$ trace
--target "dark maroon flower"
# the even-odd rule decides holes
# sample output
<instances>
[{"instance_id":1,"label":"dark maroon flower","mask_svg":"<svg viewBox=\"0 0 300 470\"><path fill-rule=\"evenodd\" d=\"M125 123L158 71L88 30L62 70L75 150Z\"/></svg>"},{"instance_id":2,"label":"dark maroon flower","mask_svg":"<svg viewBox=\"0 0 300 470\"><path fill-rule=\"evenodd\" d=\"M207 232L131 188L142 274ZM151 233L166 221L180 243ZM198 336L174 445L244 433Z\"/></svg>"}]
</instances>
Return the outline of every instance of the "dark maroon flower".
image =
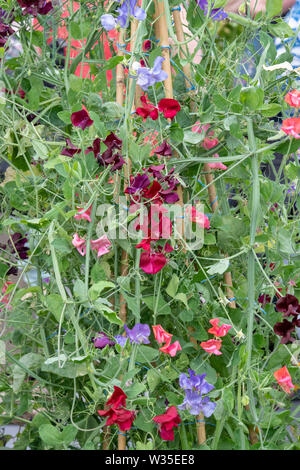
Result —
<instances>
[{"instance_id":1,"label":"dark maroon flower","mask_svg":"<svg viewBox=\"0 0 300 470\"><path fill-rule=\"evenodd\" d=\"M145 40L143 44L143 50L146 52L150 50L152 46L151 40Z\"/></svg>"},{"instance_id":2,"label":"dark maroon flower","mask_svg":"<svg viewBox=\"0 0 300 470\"><path fill-rule=\"evenodd\" d=\"M18 233L14 233L11 237L11 240L8 240L7 246L11 249L11 253L16 254L16 251L21 259L28 259L28 253L29 248L24 245L28 242L28 238L23 238L22 234L17 232Z\"/></svg>"},{"instance_id":3,"label":"dark maroon flower","mask_svg":"<svg viewBox=\"0 0 300 470\"><path fill-rule=\"evenodd\" d=\"M288 294L287 294L283 297L282 297L277 301L276 306L277 311L282 312L284 313L283 317L286 317L292 315L297 316L300 312L300 308L298 300L295 296Z\"/></svg>"},{"instance_id":4,"label":"dark maroon flower","mask_svg":"<svg viewBox=\"0 0 300 470\"><path fill-rule=\"evenodd\" d=\"M62 149L61 154L62 155L70 157L73 157L76 153L80 153L81 151L82 150L74 146L71 142L69 138L66 139L66 144L67 146Z\"/></svg>"},{"instance_id":5,"label":"dark maroon flower","mask_svg":"<svg viewBox=\"0 0 300 470\"><path fill-rule=\"evenodd\" d=\"M106 146L112 149L119 149L119 151L122 147L122 140L116 136L112 131L106 138L103 142Z\"/></svg>"},{"instance_id":6,"label":"dark maroon flower","mask_svg":"<svg viewBox=\"0 0 300 470\"><path fill-rule=\"evenodd\" d=\"M152 173L154 177L158 179L159 180L164 178L163 174L160 172L165 169L165 165L163 164L160 165L152 165L148 168L148 172Z\"/></svg>"},{"instance_id":7,"label":"dark maroon flower","mask_svg":"<svg viewBox=\"0 0 300 470\"><path fill-rule=\"evenodd\" d=\"M271 302L271 297L269 295L263 294L258 297L258 302L264 305Z\"/></svg>"},{"instance_id":8,"label":"dark maroon flower","mask_svg":"<svg viewBox=\"0 0 300 470\"><path fill-rule=\"evenodd\" d=\"M28 14L32 14L33 16L37 16L37 14L44 15L45 15L54 8L51 1L47 2L46 0L17 0L22 9L23 15Z\"/></svg>"},{"instance_id":9,"label":"dark maroon flower","mask_svg":"<svg viewBox=\"0 0 300 470\"><path fill-rule=\"evenodd\" d=\"M8 39L14 32L10 25L5 24L1 22L0 23L0 47L4 47Z\"/></svg>"},{"instance_id":10,"label":"dark maroon flower","mask_svg":"<svg viewBox=\"0 0 300 470\"><path fill-rule=\"evenodd\" d=\"M10 267L8 271L6 273L7 276L12 275L16 276L18 274L18 270L17 268L12 266L13 267Z\"/></svg>"},{"instance_id":11,"label":"dark maroon flower","mask_svg":"<svg viewBox=\"0 0 300 470\"><path fill-rule=\"evenodd\" d=\"M161 113L162 111L165 118L173 119L176 115L181 109L180 105L178 101L173 99L169 99L165 98L166 99L161 99L158 104L158 108Z\"/></svg>"},{"instance_id":12,"label":"dark maroon flower","mask_svg":"<svg viewBox=\"0 0 300 470\"><path fill-rule=\"evenodd\" d=\"M163 156L170 156L172 155L171 146L164 140L161 145L155 148L154 151L157 154Z\"/></svg>"},{"instance_id":13,"label":"dark maroon flower","mask_svg":"<svg viewBox=\"0 0 300 470\"><path fill-rule=\"evenodd\" d=\"M73 113L72 113L71 117L71 121L74 126L79 127L83 130L87 127L91 126L93 123L93 121L89 116L86 110L84 109L81 110Z\"/></svg>"},{"instance_id":14,"label":"dark maroon flower","mask_svg":"<svg viewBox=\"0 0 300 470\"><path fill-rule=\"evenodd\" d=\"M287 344L285 343L296 341L291 337L291 333L293 332L295 328L295 324L285 319L284 318L283 322L277 322L274 326L274 331L276 335L281 336L282 336L282 338L280 342L282 344Z\"/></svg>"},{"instance_id":15,"label":"dark maroon flower","mask_svg":"<svg viewBox=\"0 0 300 470\"><path fill-rule=\"evenodd\" d=\"M146 188L150 185L150 181L147 175L145 174L141 174L143 175L138 174L133 180L131 186L127 187L127 188L125 191L125 193L132 194L136 193L136 192Z\"/></svg>"},{"instance_id":16,"label":"dark maroon flower","mask_svg":"<svg viewBox=\"0 0 300 470\"><path fill-rule=\"evenodd\" d=\"M111 171L115 171L121 169L125 162L121 154L118 153L114 155L114 164L110 167Z\"/></svg>"},{"instance_id":17,"label":"dark maroon flower","mask_svg":"<svg viewBox=\"0 0 300 470\"><path fill-rule=\"evenodd\" d=\"M100 153L100 147L101 143L100 138L97 138L93 141L93 145L89 147L85 150L85 154L92 152L94 153L95 158L97 158Z\"/></svg>"},{"instance_id":18,"label":"dark maroon flower","mask_svg":"<svg viewBox=\"0 0 300 470\"><path fill-rule=\"evenodd\" d=\"M109 337L103 332L99 332L97 335L97 337L92 338L93 343L96 349L104 349L108 344L110 347L112 346L116 343L115 342L109 339Z\"/></svg>"}]
</instances>

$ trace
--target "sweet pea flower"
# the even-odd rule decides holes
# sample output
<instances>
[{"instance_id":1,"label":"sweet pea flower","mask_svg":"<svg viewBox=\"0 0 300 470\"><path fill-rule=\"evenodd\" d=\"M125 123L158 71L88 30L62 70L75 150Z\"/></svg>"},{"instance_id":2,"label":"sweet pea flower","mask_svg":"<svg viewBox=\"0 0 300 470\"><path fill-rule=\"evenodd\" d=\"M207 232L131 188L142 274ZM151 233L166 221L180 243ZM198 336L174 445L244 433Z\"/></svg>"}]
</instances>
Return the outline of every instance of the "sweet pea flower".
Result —
<instances>
[{"instance_id":1,"label":"sweet pea flower","mask_svg":"<svg viewBox=\"0 0 300 470\"><path fill-rule=\"evenodd\" d=\"M149 102L145 96L141 96L140 100L143 104L143 107L139 107L136 109L136 113L142 117L143 117L144 122L148 116L149 117L153 120L157 120L158 118L158 110L153 104Z\"/></svg>"},{"instance_id":2,"label":"sweet pea flower","mask_svg":"<svg viewBox=\"0 0 300 470\"><path fill-rule=\"evenodd\" d=\"M228 167L221 162L218 162L214 163L209 163L207 164L209 168L213 169L226 170ZM213 157L218 158L219 158L219 156L218 154L214 154Z\"/></svg>"},{"instance_id":3,"label":"sweet pea flower","mask_svg":"<svg viewBox=\"0 0 300 470\"><path fill-rule=\"evenodd\" d=\"M78 148L74 146L69 138L66 139L66 144L67 146L62 149L61 154L62 155L70 157L72 157L76 154L81 152L81 149Z\"/></svg>"},{"instance_id":4,"label":"sweet pea flower","mask_svg":"<svg viewBox=\"0 0 300 470\"><path fill-rule=\"evenodd\" d=\"M132 411L130 411L125 408L127 396L120 387L114 386L114 392L108 401L107 400L105 407L107 408L104 410L97 410L99 415L102 416L107 417L106 426L109 426L115 424L119 425L119 430L122 431L130 430L136 414Z\"/></svg>"},{"instance_id":5,"label":"sweet pea flower","mask_svg":"<svg viewBox=\"0 0 300 470\"><path fill-rule=\"evenodd\" d=\"M291 106L296 108L300 107L300 91L295 89L295 90L292 91L288 93L287 94L285 97L285 102Z\"/></svg>"},{"instance_id":6,"label":"sweet pea flower","mask_svg":"<svg viewBox=\"0 0 300 470\"><path fill-rule=\"evenodd\" d=\"M117 22L113 15L109 14L105 14L101 16L101 23L103 27L106 31L110 31L116 27L117 26Z\"/></svg>"},{"instance_id":7,"label":"sweet pea flower","mask_svg":"<svg viewBox=\"0 0 300 470\"><path fill-rule=\"evenodd\" d=\"M161 325L153 325L152 328L154 335L154 336L156 340L159 344L168 343L170 342L173 335L165 331Z\"/></svg>"},{"instance_id":8,"label":"sweet pea flower","mask_svg":"<svg viewBox=\"0 0 300 470\"><path fill-rule=\"evenodd\" d=\"M285 296L280 298L276 303L276 307L277 311L284 313L283 317L289 316L294 315L292 316L297 316L300 312L300 307L298 299L294 296L290 294L286 294Z\"/></svg>"},{"instance_id":9,"label":"sweet pea flower","mask_svg":"<svg viewBox=\"0 0 300 470\"><path fill-rule=\"evenodd\" d=\"M274 325L273 329L275 334L282 337L280 343L282 344L286 344L289 342L293 342L296 340L295 339L291 337L291 333L294 331L296 326L300 328L300 319L297 319L297 317L294 317L292 321L293 322L291 322L286 319L283 320L283 322L278 322Z\"/></svg>"},{"instance_id":10,"label":"sweet pea flower","mask_svg":"<svg viewBox=\"0 0 300 470\"><path fill-rule=\"evenodd\" d=\"M47 2L46 0L17 0L22 10L23 15L28 14L32 14L33 16L37 16L37 14L44 15L45 15L53 9L53 6L51 1Z\"/></svg>"},{"instance_id":11,"label":"sweet pea flower","mask_svg":"<svg viewBox=\"0 0 300 470\"><path fill-rule=\"evenodd\" d=\"M177 407L182 410L188 410L190 414L194 415L198 415L202 412L206 418L212 415L216 407L216 404L210 401L209 397L203 397L203 394L209 393L210 391L214 389L214 386L210 384L205 380L206 374L199 375L195 375L195 371L189 369L189 379L185 373L180 374L179 379L179 386L185 390L185 395L184 402Z\"/></svg>"},{"instance_id":12,"label":"sweet pea flower","mask_svg":"<svg viewBox=\"0 0 300 470\"><path fill-rule=\"evenodd\" d=\"M77 233L76 232L73 236L72 244L83 257L86 253L86 240L82 238L81 239Z\"/></svg>"},{"instance_id":13,"label":"sweet pea flower","mask_svg":"<svg viewBox=\"0 0 300 470\"><path fill-rule=\"evenodd\" d=\"M182 422L178 414L177 410L175 406L172 406L167 409L166 413L157 416L151 419L160 425L159 426L159 431L160 435L163 440L173 441L174 439L174 432L173 428L178 426L178 424Z\"/></svg>"},{"instance_id":14,"label":"sweet pea flower","mask_svg":"<svg viewBox=\"0 0 300 470\"><path fill-rule=\"evenodd\" d=\"M130 330L125 323L124 328L130 341L130 343L143 344L149 344L150 342L148 338L150 335L150 327L146 324L137 323L137 324Z\"/></svg>"},{"instance_id":15,"label":"sweet pea flower","mask_svg":"<svg viewBox=\"0 0 300 470\"><path fill-rule=\"evenodd\" d=\"M117 344L119 344L123 349L127 341L127 337L122 335L115 335L114 338L116 340Z\"/></svg>"},{"instance_id":16,"label":"sweet pea flower","mask_svg":"<svg viewBox=\"0 0 300 470\"><path fill-rule=\"evenodd\" d=\"M172 156L172 153L171 146L164 140L161 145L160 145L154 149L154 152L159 155L164 156Z\"/></svg>"},{"instance_id":17,"label":"sweet pea flower","mask_svg":"<svg viewBox=\"0 0 300 470\"><path fill-rule=\"evenodd\" d=\"M76 112L73 112L71 115L71 121L74 126L79 127L83 130L87 127L91 126L93 123L93 121L89 116L86 110L84 109L81 110Z\"/></svg>"},{"instance_id":18,"label":"sweet pea flower","mask_svg":"<svg viewBox=\"0 0 300 470\"><path fill-rule=\"evenodd\" d=\"M205 342L201 342L200 345L204 350L210 354L220 355L222 354L220 351L220 350L222 342L223 341L219 340L212 339Z\"/></svg>"},{"instance_id":19,"label":"sweet pea flower","mask_svg":"<svg viewBox=\"0 0 300 470\"><path fill-rule=\"evenodd\" d=\"M84 219L89 221L90 223L91 221L91 216L90 218L92 207L92 205L88 208L83 212L82 213L83 208L81 208L77 207L78 213L73 217L77 220Z\"/></svg>"},{"instance_id":20,"label":"sweet pea flower","mask_svg":"<svg viewBox=\"0 0 300 470\"><path fill-rule=\"evenodd\" d=\"M209 220L207 216L201 212L197 211L195 207L193 206L189 206L186 208L186 212L189 217L191 222L193 222L197 223L202 227L206 229L208 229L210 228L210 224Z\"/></svg>"},{"instance_id":21,"label":"sweet pea flower","mask_svg":"<svg viewBox=\"0 0 300 470\"><path fill-rule=\"evenodd\" d=\"M131 186L127 187L127 188L125 191L125 193L133 194L146 188L150 185L150 181L149 177L145 174L138 174L133 180L131 183Z\"/></svg>"},{"instance_id":22,"label":"sweet pea flower","mask_svg":"<svg viewBox=\"0 0 300 470\"><path fill-rule=\"evenodd\" d=\"M300 118L295 117L293 118L288 118L282 121L282 125L281 130L285 132L288 135L292 135L294 138L299 139L300 137Z\"/></svg>"},{"instance_id":23,"label":"sweet pea flower","mask_svg":"<svg viewBox=\"0 0 300 470\"><path fill-rule=\"evenodd\" d=\"M211 9L210 16L214 21L219 21L223 20L228 17L228 16L225 11L221 8L213 8ZM207 15L208 11L208 0L198 0L198 4L201 10L202 9L203 10L205 15ZM212 4L212 7L214 6L214 1Z\"/></svg>"},{"instance_id":24,"label":"sweet pea flower","mask_svg":"<svg viewBox=\"0 0 300 470\"><path fill-rule=\"evenodd\" d=\"M208 333L210 333L216 336L217 337L224 337L232 327L231 325L227 324L223 324L222 326L218 326L219 322L219 318L215 318L208 321L214 326L208 330Z\"/></svg>"},{"instance_id":25,"label":"sweet pea flower","mask_svg":"<svg viewBox=\"0 0 300 470\"><path fill-rule=\"evenodd\" d=\"M278 383L285 392L289 394L291 390L295 388L295 385L292 384L291 377L286 366L284 366L278 370L273 373L274 376Z\"/></svg>"},{"instance_id":26,"label":"sweet pea flower","mask_svg":"<svg viewBox=\"0 0 300 470\"><path fill-rule=\"evenodd\" d=\"M166 262L166 258L164 254L155 252L153 253L146 252L142 252L140 258L140 267L145 273L150 274L155 274L161 270L165 266Z\"/></svg>"},{"instance_id":27,"label":"sweet pea flower","mask_svg":"<svg viewBox=\"0 0 300 470\"><path fill-rule=\"evenodd\" d=\"M173 119L180 110L181 109L180 105L178 101L174 99L170 99L164 98L166 99L161 99L158 104L158 108L160 112L162 112L165 118Z\"/></svg>"},{"instance_id":28,"label":"sweet pea flower","mask_svg":"<svg viewBox=\"0 0 300 470\"><path fill-rule=\"evenodd\" d=\"M108 239L106 235L104 235L99 238L100 239L95 240L91 240L91 246L92 250L96 249L97 251L97 257L98 257L102 256L110 251L111 243L109 239Z\"/></svg>"},{"instance_id":29,"label":"sweet pea flower","mask_svg":"<svg viewBox=\"0 0 300 470\"><path fill-rule=\"evenodd\" d=\"M182 350L180 343L177 341L171 344L170 343L171 340L168 340L170 341L158 350L167 354L168 354L172 357L174 357L175 356L177 352Z\"/></svg>"},{"instance_id":30,"label":"sweet pea flower","mask_svg":"<svg viewBox=\"0 0 300 470\"><path fill-rule=\"evenodd\" d=\"M129 24L129 17L132 16L136 19L140 21L141 21L145 20L146 16L146 12L141 8L137 6L137 0L123 0L121 7L120 7L116 10L119 14L117 21L120 24L121 28L126 28Z\"/></svg>"},{"instance_id":31,"label":"sweet pea flower","mask_svg":"<svg viewBox=\"0 0 300 470\"><path fill-rule=\"evenodd\" d=\"M108 344L110 347L112 346L116 343L110 339L104 332L99 332L96 337L93 337L92 339L93 345L94 343L95 348L100 349L104 349Z\"/></svg>"},{"instance_id":32,"label":"sweet pea flower","mask_svg":"<svg viewBox=\"0 0 300 470\"><path fill-rule=\"evenodd\" d=\"M162 63L165 59L159 56L155 59L152 70L148 67L141 67L139 63L133 65L133 70L137 76L137 83L145 92L148 88L156 83L163 81L167 79L168 75L162 68Z\"/></svg>"}]
</instances>

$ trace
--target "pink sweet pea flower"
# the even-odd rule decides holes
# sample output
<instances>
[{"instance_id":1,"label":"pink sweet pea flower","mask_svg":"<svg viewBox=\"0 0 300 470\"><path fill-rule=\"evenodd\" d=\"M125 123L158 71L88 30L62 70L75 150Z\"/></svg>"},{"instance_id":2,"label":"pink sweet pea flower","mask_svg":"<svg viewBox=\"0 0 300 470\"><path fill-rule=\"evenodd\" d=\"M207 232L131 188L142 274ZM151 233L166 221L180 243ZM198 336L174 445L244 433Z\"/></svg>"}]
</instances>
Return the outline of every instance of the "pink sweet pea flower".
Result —
<instances>
[{"instance_id":1,"label":"pink sweet pea flower","mask_svg":"<svg viewBox=\"0 0 300 470\"><path fill-rule=\"evenodd\" d=\"M288 135L292 135L294 138L299 139L300 137L300 118L294 117L296 118L289 118L282 121L282 125L281 130L285 132Z\"/></svg>"},{"instance_id":2,"label":"pink sweet pea flower","mask_svg":"<svg viewBox=\"0 0 300 470\"><path fill-rule=\"evenodd\" d=\"M278 383L285 392L289 394L291 389L295 388L295 385L292 384L291 377L286 366L285 366L280 369L274 372L273 374Z\"/></svg>"},{"instance_id":3,"label":"pink sweet pea flower","mask_svg":"<svg viewBox=\"0 0 300 470\"><path fill-rule=\"evenodd\" d=\"M152 327L155 339L160 344L166 343L170 344L171 339L173 335L167 332L163 329L161 325L153 325Z\"/></svg>"},{"instance_id":4,"label":"pink sweet pea flower","mask_svg":"<svg viewBox=\"0 0 300 470\"><path fill-rule=\"evenodd\" d=\"M86 254L86 240L79 237L79 236L76 232L73 236L72 245L77 249L79 253L83 256Z\"/></svg>"},{"instance_id":5,"label":"pink sweet pea flower","mask_svg":"<svg viewBox=\"0 0 300 470\"><path fill-rule=\"evenodd\" d=\"M91 216L90 218L92 206L91 206L82 213L83 208L81 208L77 207L78 211L78 213L73 217L78 220L80 219L84 219L89 221L90 223L91 221Z\"/></svg>"},{"instance_id":6,"label":"pink sweet pea flower","mask_svg":"<svg viewBox=\"0 0 300 470\"><path fill-rule=\"evenodd\" d=\"M208 163L209 168L213 169L226 170L227 168L228 167L221 162L217 162L215 163ZM219 156L218 154L214 154L213 157L218 158L219 158Z\"/></svg>"},{"instance_id":7,"label":"pink sweet pea flower","mask_svg":"<svg viewBox=\"0 0 300 470\"><path fill-rule=\"evenodd\" d=\"M172 344L170 344L171 339L169 339L169 340L164 346L159 349L159 351L166 353L164 354L168 354L172 357L174 357L176 355L177 351L181 351L182 349L180 343L177 341L176 341Z\"/></svg>"},{"instance_id":8,"label":"pink sweet pea flower","mask_svg":"<svg viewBox=\"0 0 300 470\"><path fill-rule=\"evenodd\" d=\"M232 327L228 324L223 324L222 326L218 326L219 322L219 318L215 318L208 321L214 326L208 330L208 333L210 333L216 336L217 337L224 337Z\"/></svg>"},{"instance_id":9,"label":"pink sweet pea flower","mask_svg":"<svg viewBox=\"0 0 300 470\"><path fill-rule=\"evenodd\" d=\"M91 247L94 251L95 248L97 251L97 257L99 257L109 252L110 251L111 243L109 239L108 239L106 235L104 235L99 238L100 239L95 240L91 240Z\"/></svg>"},{"instance_id":10,"label":"pink sweet pea flower","mask_svg":"<svg viewBox=\"0 0 300 470\"><path fill-rule=\"evenodd\" d=\"M140 268L146 273L151 274L155 274L158 272L165 266L166 262L166 258L164 254L162 253L156 253L142 252L140 258Z\"/></svg>"},{"instance_id":11,"label":"pink sweet pea flower","mask_svg":"<svg viewBox=\"0 0 300 470\"><path fill-rule=\"evenodd\" d=\"M211 354L219 355L223 354L218 350L220 350L222 342L223 341L219 340L212 339L205 342L201 342L200 345L205 351Z\"/></svg>"},{"instance_id":12,"label":"pink sweet pea flower","mask_svg":"<svg viewBox=\"0 0 300 470\"><path fill-rule=\"evenodd\" d=\"M285 97L285 102L291 106L296 108L300 107L300 91L295 89L295 90L292 91L288 93L287 94Z\"/></svg>"},{"instance_id":13,"label":"pink sweet pea flower","mask_svg":"<svg viewBox=\"0 0 300 470\"><path fill-rule=\"evenodd\" d=\"M204 214L196 210L197 209L193 206L188 206L186 210L186 212L189 217L191 222L193 222L197 223L202 227L206 229L209 229L210 227L210 223L208 217Z\"/></svg>"}]
</instances>

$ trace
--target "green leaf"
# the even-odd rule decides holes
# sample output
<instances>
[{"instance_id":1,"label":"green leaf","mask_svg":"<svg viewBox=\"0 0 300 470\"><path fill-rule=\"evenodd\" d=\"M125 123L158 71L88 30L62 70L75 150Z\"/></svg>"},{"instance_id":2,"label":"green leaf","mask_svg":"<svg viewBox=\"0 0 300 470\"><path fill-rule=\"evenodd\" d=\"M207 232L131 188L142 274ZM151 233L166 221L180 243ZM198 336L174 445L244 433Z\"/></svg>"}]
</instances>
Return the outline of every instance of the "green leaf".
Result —
<instances>
[{"instance_id":1,"label":"green leaf","mask_svg":"<svg viewBox=\"0 0 300 470\"><path fill-rule=\"evenodd\" d=\"M158 300L157 311L157 315L171 315L171 309L170 307L163 298L161 295ZM144 300L145 303L151 311L154 311L156 306L157 298L153 296L149 296L151 297L145 297Z\"/></svg>"},{"instance_id":2,"label":"green leaf","mask_svg":"<svg viewBox=\"0 0 300 470\"><path fill-rule=\"evenodd\" d=\"M62 297L58 294L49 294L45 299L46 304L50 312L54 315L55 319L59 322L63 307L63 302Z\"/></svg>"},{"instance_id":3,"label":"green leaf","mask_svg":"<svg viewBox=\"0 0 300 470\"><path fill-rule=\"evenodd\" d=\"M173 274L171 279L166 289L167 294L171 297L174 298L178 289L179 283L179 279L177 275L175 274Z\"/></svg>"},{"instance_id":4,"label":"green leaf","mask_svg":"<svg viewBox=\"0 0 300 470\"><path fill-rule=\"evenodd\" d=\"M43 160L47 158L48 156L48 150L46 145L41 142L36 140L32 140L32 144L38 158L42 159Z\"/></svg>"},{"instance_id":5,"label":"green leaf","mask_svg":"<svg viewBox=\"0 0 300 470\"><path fill-rule=\"evenodd\" d=\"M56 238L52 241L51 245L52 244L57 252L64 254L70 253L72 250L71 244L64 238Z\"/></svg>"},{"instance_id":6,"label":"green leaf","mask_svg":"<svg viewBox=\"0 0 300 470\"><path fill-rule=\"evenodd\" d=\"M271 18L282 13L283 5L283 0L267 0L266 3L266 13L268 18Z\"/></svg>"},{"instance_id":7,"label":"green leaf","mask_svg":"<svg viewBox=\"0 0 300 470\"><path fill-rule=\"evenodd\" d=\"M63 445L62 444L61 434L60 432L57 428L50 424L44 424L40 426L39 430L39 434L41 438L45 443L48 446L54 447Z\"/></svg>"},{"instance_id":8,"label":"green leaf","mask_svg":"<svg viewBox=\"0 0 300 470\"><path fill-rule=\"evenodd\" d=\"M184 134L184 139L183 137L184 142L195 145L200 143L203 139L204 138L204 134L191 131L185 131Z\"/></svg>"},{"instance_id":9,"label":"green leaf","mask_svg":"<svg viewBox=\"0 0 300 470\"><path fill-rule=\"evenodd\" d=\"M59 111L57 114L60 120L66 124L71 124L71 113L68 111Z\"/></svg>"},{"instance_id":10,"label":"green leaf","mask_svg":"<svg viewBox=\"0 0 300 470\"><path fill-rule=\"evenodd\" d=\"M73 74L72 74L69 79L70 83L70 88L73 90L78 92L82 90L83 86L83 79Z\"/></svg>"},{"instance_id":11,"label":"green leaf","mask_svg":"<svg viewBox=\"0 0 300 470\"><path fill-rule=\"evenodd\" d=\"M142 383L134 383L130 388L126 390L126 394L129 400L133 399L134 398L138 395L145 391L146 386Z\"/></svg>"},{"instance_id":12,"label":"green leaf","mask_svg":"<svg viewBox=\"0 0 300 470\"><path fill-rule=\"evenodd\" d=\"M232 392L229 388L225 388L222 395L223 399L224 406L226 410L230 413L233 410L234 406L234 397Z\"/></svg>"},{"instance_id":13,"label":"green leaf","mask_svg":"<svg viewBox=\"0 0 300 470\"><path fill-rule=\"evenodd\" d=\"M178 300L185 304L186 307L189 308L188 306L187 297L185 293L177 293L175 297L173 298L176 300Z\"/></svg>"},{"instance_id":14,"label":"green leaf","mask_svg":"<svg viewBox=\"0 0 300 470\"><path fill-rule=\"evenodd\" d=\"M137 441L136 444L136 449L139 450L153 450L153 443L150 441L149 440L146 444L139 441Z\"/></svg>"},{"instance_id":15,"label":"green leaf","mask_svg":"<svg viewBox=\"0 0 300 470\"><path fill-rule=\"evenodd\" d=\"M104 70L110 70L114 68L123 61L123 56L113 56L108 60L104 66Z\"/></svg>"},{"instance_id":16,"label":"green leaf","mask_svg":"<svg viewBox=\"0 0 300 470\"><path fill-rule=\"evenodd\" d=\"M79 279L77 279L74 284L73 289L74 296L80 299L81 302L85 302L87 299L87 294L85 285L83 281Z\"/></svg>"},{"instance_id":17,"label":"green leaf","mask_svg":"<svg viewBox=\"0 0 300 470\"><path fill-rule=\"evenodd\" d=\"M65 426L61 434L61 438L65 445L68 446L69 446L70 443L74 441L78 432L78 431L72 424Z\"/></svg>"},{"instance_id":18,"label":"green leaf","mask_svg":"<svg viewBox=\"0 0 300 470\"><path fill-rule=\"evenodd\" d=\"M228 269L229 265L230 264L228 259L224 258L226 259L221 260L210 267L207 271L208 274L211 275L218 274L222 274Z\"/></svg>"},{"instance_id":19,"label":"green leaf","mask_svg":"<svg viewBox=\"0 0 300 470\"><path fill-rule=\"evenodd\" d=\"M271 117L275 116L282 110L282 106L279 104L274 103L270 104L266 104L261 107L258 111L261 112L262 115L266 117Z\"/></svg>"},{"instance_id":20,"label":"green leaf","mask_svg":"<svg viewBox=\"0 0 300 470\"><path fill-rule=\"evenodd\" d=\"M106 281L100 281L96 283L91 287L90 287L88 292L89 298L93 301L97 299L100 295L103 290L109 288L114 288L115 286L112 282Z\"/></svg>"},{"instance_id":21,"label":"green leaf","mask_svg":"<svg viewBox=\"0 0 300 470\"><path fill-rule=\"evenodd\" d=\"M147 380L150 391L151 392L153 392L160 382L161 381L160 377L160 373L154 369L149 369L147 372Z\"/></svg>"},{"instance_id":22,"label":"green leaf","mask_svg":"<svg viewBox=\"0 0 300 470\"><path fill-rule=\"evenodd\" d=\"M136 360L137 362L148 363L152 362L157 359L159 355L159 351L156 349L143 345L139 345Z\"/></svg>"},{"instance_id":23,"label":"green leaf","mask_svg":"<svg viewBox=\"0 0 300 470\"><path fill-rule=\"evenodd\" d=\"M261 88L257 88L253 86L248 86L250 87L246 87L242 88L240 95L240 102L245 106L254 111L261 107L263 103L264 96L264 92Z\"/></svg>"},{"instance_id":24,"label":"green leaf","mask_svg":"<svg viewBox=\"0 0 300 470\"><path fill-rule=\"evenodd\" d=\"M19 392L26 376L26 372L20 365L14 365L12 374L13 376L13 381L12 388L15 394ZM35 369L39 367L43 362L43 358L41 355L34 353L29 353L23 356L22 356L19 362L29 369Z\"/></svg>"},{"instance_id":25,"label":"green leaf","mask_svg":"<svg viewBox=\"0 0 300 470\"><path fill-rule=\"evenodd\" d=\"M270 24L268 25L268 29L271 34L276 37L284 38L288 38L293 37L295 33L292 29L286 22L281 19L274 24Z\"/></svg>"}]
</instances>

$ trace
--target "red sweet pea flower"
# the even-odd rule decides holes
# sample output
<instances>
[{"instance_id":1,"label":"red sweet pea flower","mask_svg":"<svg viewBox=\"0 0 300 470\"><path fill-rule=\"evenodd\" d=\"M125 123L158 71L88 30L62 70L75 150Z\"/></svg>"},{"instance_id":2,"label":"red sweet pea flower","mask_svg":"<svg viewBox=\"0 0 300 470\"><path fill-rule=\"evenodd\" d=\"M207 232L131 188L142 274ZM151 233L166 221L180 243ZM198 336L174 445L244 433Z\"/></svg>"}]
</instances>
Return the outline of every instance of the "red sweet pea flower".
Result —
<instances>
[{"instance_id":1,"label":"red sweet pea flower","mask_svg":"<svg viewBox=\"0 0 300 470\"><path fill-rule=\"evenodd\" d=\"M219 355L223 354L218 350L220 350L222 342L223 341L219 340L212 339L205 342L201 342L200 345L205 351L211 354Z\"/></svg>"},{"instance_id":2,"label":"red sweet pea flower","mask_svg":"<svg viewBox=\"0 0 300 470\"><path fill-rule=\"evenodd\" d=\"M286 393L290 393L291 388L292 390L296 386L292 384L291 377L286 366L285 366L280 369L274 372L273 374L278 383L281 387Z\"/></svg>"},{"instance_id":3,"label":"red sweet pea flower","mask_svg":"<svg viewBox=\"0 0 300 470\"><path fill-rule=\"evenodd\" d=\"M161 99L158 104L158 108L161 113L162 111L165 118L173 119L176 115L181 109L179 102L177 100L165 98L166 99Z\"/></svg>"},{"instance_id":4,"label":"red sweet pea flower","mask_svg":"<svg viewBox=\"0 0 300 470\"><path fill-rule=\"evenodd\" d=\"M117 409L115 408L124 407L126 404L126 399L127 397L123 390L120 387L114 386L114 391L112 395L109 399L106 404L108 406L112 406L112 408Z\"/></svg>"},{"instance_id":5,"label":"red sweet pea flower","mask_svg":"<svg viewBox=\"0 0 300 470\"><path fill-rule=\"evenodd\" d=\"M294 107L300 107L300 91L298 90L294 90L290 92L285 96L285 102L291 106Z\"/></svg>"},{"instance_id":6,"label":"red sweet pea flower","mask_svg":"<svg viewBox=\"0 0 300 470\"><path fill-rule=\"evenodd\" d=\"M143 44L143 50L146 52L150 50L152 46L151 40L145 40Z\"/></svg>"},{"instance_id":7,"label":"red sweet pea flower","mask_svg":"<svg viewBox=\"0 0 300 470\"><path fill-rule=\"evenodd\" d=\"M289 118L282 121L282 125L281 130L282 130L288 135L292 135L294 138L299 139L300 137L300 118Z\"/></svg>"},{"instance_id":8,"label":"red sweet pea flower","mask_svg":"<svg viewBox=\"0 0 300 470\"><path fill-rule=\"evenodd\" d=\"M223 324L222 326L218 326L219 322L219 318L215 318L208 321L214 326L208 330L208 333L210 333L216 336L217 337L224 337L232 327L228 324Z\"/></svg>"},{"instance_id":9,"label":"red sweet pea flower","mask_svg":"<svg viewBox=\"0 0 300 470\"><path fill-rule=\"evenodd\" d=\"M84 109L81 110L73 113L72 113L71 117L71 121L74 126L79 127L83 130L87 127L91 126L93 123L93 121L89 116L86 110Z\"/></svg>"},{"instance_id":10,"label":"red sweet pea flower","mask_svg":"<svg viewBox=\"0 0 300 470\"><path fill-rule=\"evenodd\" d=\"M159 432L162 439L165 440L173 441L174 439L174 432L173 428L178 426L178 424L182 422L178 414L177 410L175 406L170 406L167 410L165 414L159 415L151 419L159 424Z\"/></svg>"},{"instance_id":11,"label":"red sweet pea flower","mask_svg":"<svg viewBox=\"0 0 300 470\"><path fill-rule=\"evenodd\" d=\"M166 262L166 258L164 254L162 253L154 253L144 252L141 254L140 261L140 268L146 273L151 274L155 274L158 272L165 266Z\"/></svg>"},{"instance_id":12,"label":"red sweet pea flower","mask_svg":"<svg viewBox=\"0 0 300 470\"><path fill-rule=\"evenodd\" d=\"M157 120L158 118L158 110L152 103L148 102L146 96L142 96L140 99L141 101L144 105L143 107L139 107L136 109L136 113L141 116L142 116L144 121L145 121L148 116L153 120Z\"/></svg>"}]
</instances>

